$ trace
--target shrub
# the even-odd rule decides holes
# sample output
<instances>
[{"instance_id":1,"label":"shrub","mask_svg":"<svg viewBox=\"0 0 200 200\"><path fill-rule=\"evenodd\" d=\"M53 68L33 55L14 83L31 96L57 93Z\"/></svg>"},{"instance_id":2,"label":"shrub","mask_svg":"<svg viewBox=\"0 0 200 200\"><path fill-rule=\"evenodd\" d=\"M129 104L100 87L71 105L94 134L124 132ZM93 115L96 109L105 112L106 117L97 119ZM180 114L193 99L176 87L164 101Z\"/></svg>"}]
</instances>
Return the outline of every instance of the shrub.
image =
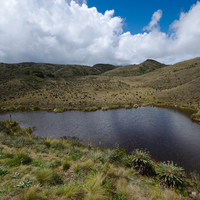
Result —
<instances>
[{"instance_id":1,"label":"shrub","mask_svg":"<svg viewBox=\"0 0 200 200\"><path fill-rule=\"evenodd\" d=\"M145 150L141 150L137 149L134 152L133 150L132 167L130 168L137 170L139 174L144 175L154 175L155 173L153 166L151 162L151 158L150 153Z\"/></svg>"},{"instance_id":2,"label":"shrub","mask_svg":"<svg viewBox=\"0 0 200 200\"><path fill-rule=\"evenodd\" d=\"M167 164L162 162L161 161L156 170L156 171L160 180L161 185L169 187L176 187L181 186L183 185L183 181L185 177L185 173L183 168L173 164L173 162L169 162L169 160Z\"/></svg>"}]
</instances>

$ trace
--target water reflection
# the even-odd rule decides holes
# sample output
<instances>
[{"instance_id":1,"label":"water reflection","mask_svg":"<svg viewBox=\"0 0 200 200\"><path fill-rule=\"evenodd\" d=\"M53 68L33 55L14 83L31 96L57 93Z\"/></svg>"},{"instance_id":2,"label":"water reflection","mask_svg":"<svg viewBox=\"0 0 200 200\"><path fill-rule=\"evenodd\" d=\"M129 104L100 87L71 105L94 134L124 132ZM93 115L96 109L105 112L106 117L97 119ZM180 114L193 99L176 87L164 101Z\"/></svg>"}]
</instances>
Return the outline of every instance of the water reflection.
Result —
<instances>
[{"instance_id":1,"label":"water reflection","mask_svg":"<svg viewBox=\"0 0 200 200\"><path fill-rule=\"evenodd\" d=\"M119 144L119 148L125 148L129 152L136 148L147 148L151 153L152 157L156 160L164 161L165 160L172 160L182 166L188 171L195 170L200 171L200 127L198 124L194 123L184 114L178 110L148 107L139 107L141 108L127 110L123 109L106 111L86 112L73 111L62 113L55 113L42 111L28 112L11 112L12 119L20 122L20 125L25 128L28 127L35 127L34 134L47 137L58 138L62 136L75 137L77 138L85 144L89 144L89 136L91 137L93 145L99 146L101 141L101 147L115 147L116 143ZM9 113L0 114L0 120L5 120L9 119Z\"/></svg>"}]
</instances>

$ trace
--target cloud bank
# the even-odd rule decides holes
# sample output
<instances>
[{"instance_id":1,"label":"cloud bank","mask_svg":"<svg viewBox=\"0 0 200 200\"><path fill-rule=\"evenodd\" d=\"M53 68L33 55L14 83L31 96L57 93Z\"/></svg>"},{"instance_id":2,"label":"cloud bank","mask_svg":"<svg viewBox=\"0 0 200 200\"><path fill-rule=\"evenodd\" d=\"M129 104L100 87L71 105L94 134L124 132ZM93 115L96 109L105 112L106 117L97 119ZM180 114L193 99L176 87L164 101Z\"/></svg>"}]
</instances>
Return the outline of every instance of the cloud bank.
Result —
<instances>
[{"instance_id":1,"label":"cloud bank","mask_svg":"<svg viewBox=\"0 0 200 200\"><path fill-rule=\"evenodd\" d=\"M158 23L162 16L162 11L159 10L154 13L149 24L144 27L143 31L148 31L133 35L129 32L123 32L123 19L119 17L114 17L114 10L107 11L103 14L98 12L96 8L88 8L85 0L70 1L70 0L11 0L0 2L0 62L10 63L23 62L43 62L65 64L79 64L92 65L98 63L124 64L139 63L148 58L155 59L161 62L168 63L173 63L195 57L200 56L200 4L199 0L187 13L181 13L179 20L174 21L170 27L171 34L169 35L161 31Z\"/></svg>"}]
</instances>

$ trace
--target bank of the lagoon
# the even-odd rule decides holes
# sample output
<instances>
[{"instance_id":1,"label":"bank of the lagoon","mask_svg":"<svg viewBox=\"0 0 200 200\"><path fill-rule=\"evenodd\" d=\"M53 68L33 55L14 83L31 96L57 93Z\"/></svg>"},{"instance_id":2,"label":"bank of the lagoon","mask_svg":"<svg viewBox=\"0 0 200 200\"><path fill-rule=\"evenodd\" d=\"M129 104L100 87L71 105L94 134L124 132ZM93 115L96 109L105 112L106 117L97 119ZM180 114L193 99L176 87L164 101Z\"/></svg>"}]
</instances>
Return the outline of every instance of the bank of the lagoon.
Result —
<instances>
[{"instance_id":1,"label":"bank of the lagoon","mask_svg":"<svg viewBox=\"0 0 200 200\"><path fill-rule=\"evenodd\" d=\"M86 145L90 142L89 138L91 138L92 144L95 146L103 148L114 147L125 148L128 153L137 148L146 148L150 151L153 158L160 161L172 160L179 165L184 167L186 171L190 171L197 170L199 173L200 165L199 161L200 159L200 126L192 121L189 117L193 111L185 110L150 107L140 107L136 109L126 109L110 110L106 111L98 110L95 112L91 112L73 111L61 113L56 113L43 111L27 112L13 112L5 113L0 115L0 120L5 120L9 119L11 114L12 121L13 120L19 121L21 126L25 128L28 127L33 127L33 134L40 136L55 138L63 137L77 139Z\"/></svg>"},{"instance_id":2,"label":"bank of the lagoon","mask_svg":"<svg viewBox=\"0 0 200 200\"><path fill-rule=\"evenodd\" d=\"M136 150L131 154L127 155L123 149L101 149L95 148L90 144L85 146L79 142L62 139L51 139L32 135L30 129L23 129L14 121L8 120L0 123L0 198L3 200L7 199L20 200L30 199L53 200L69 199L80 200L102 199L109 200L125 200L142 199L146 200L153 199L157 200L162 199L174 199L178 200L182 199L186 200L192 197L199 198L198 192L200 183L199 175L195 173L191 173L186 175L183 169L172 162L156 162L151 159L151 155L146 151Z\"/></svg>"}]
</instances>

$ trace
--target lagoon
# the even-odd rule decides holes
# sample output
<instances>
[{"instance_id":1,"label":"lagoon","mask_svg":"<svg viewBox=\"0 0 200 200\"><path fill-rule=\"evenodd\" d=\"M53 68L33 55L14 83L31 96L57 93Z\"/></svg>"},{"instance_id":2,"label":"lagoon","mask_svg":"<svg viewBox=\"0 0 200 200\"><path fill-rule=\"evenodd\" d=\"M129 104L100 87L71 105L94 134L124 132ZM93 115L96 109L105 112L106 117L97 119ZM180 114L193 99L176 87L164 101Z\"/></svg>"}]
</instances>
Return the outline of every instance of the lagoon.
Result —
<instances>
[{"instance_id":1,"label":"lagoon","mask_svg":"<svg viewBox=\"0 0 200 200\"><path fill-rule=\"evenodd\" d=\"M146 148L150 152L153 159L157 161L173 161L184 168L187 172L195 170L200 173L200 126L188 117L191 113L188 111L183 111L176 109L149 107L140 107L136 109L123 109L103 111L99 110L94 112L72 111L61 113L56 113L44 111L25 112L10 112L0 113L0 121L6 120L10 118L10 113L12 120L18 121L23 128L32 127L34 135L55 138L59 138L65 136L73 139L77 139L86 145L90 143L89 137L91 138L92 144L102 148L115 147L124 148L128 153L137 148Z\"/></svg>"}]
</instances>

